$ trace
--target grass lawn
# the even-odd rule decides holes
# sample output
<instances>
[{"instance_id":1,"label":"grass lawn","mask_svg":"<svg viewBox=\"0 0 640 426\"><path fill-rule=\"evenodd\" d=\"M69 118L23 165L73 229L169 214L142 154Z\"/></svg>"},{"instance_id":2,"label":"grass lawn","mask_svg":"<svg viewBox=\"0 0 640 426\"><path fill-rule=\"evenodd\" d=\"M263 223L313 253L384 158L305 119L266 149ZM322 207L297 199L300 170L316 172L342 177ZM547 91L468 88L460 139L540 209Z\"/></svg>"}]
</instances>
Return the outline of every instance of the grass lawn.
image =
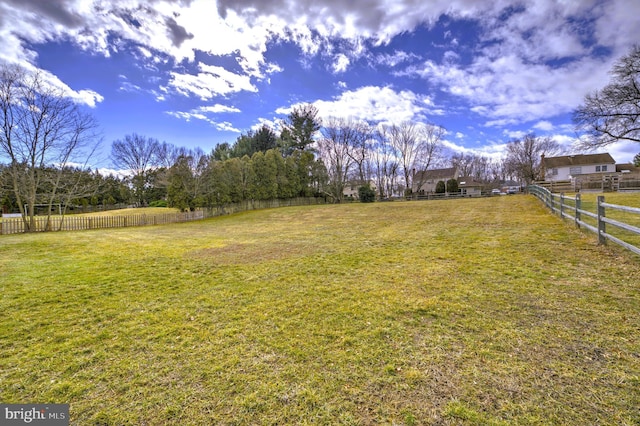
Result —
<instances>
[{"instance_id":1,"label":"grass lawn","mask_svg":"<svg viewBox=\"0 0 640 426\"><path fill-rule=\"evenodd\" d=\"M250 212L177 225L93 231L1 236L0 243L0 401L7 403L43 402L70 403L72 425L402 424L409 425L640 425L640 258L621 249L596 246L596 238L549 214L540 202L530 195L476 199L294 207Z\"/></svg>"},{"instance_id":2,"label":"grass lawn","mask_svg":"<svg viewBox=\"0 0 640 426\"><path fill-rule=\"evenodd\" d=\"M619 192L615 193L581 193L582 209L590 212L597 213L597 197L603 195L606 203L622 206L640 208L640 193L636 192ZM640 227L640 214L617 210L607 207L605 212L607 217L636 227ZM640 247L640 235L624 230L612 225L606 225L606 232L620 239L637 247ZM597 220L583 215L582 220L597 228ZM569 213L573 216L573 211ZM595 233L593 238L597 238Z\"/></svg>"}]
</instances>

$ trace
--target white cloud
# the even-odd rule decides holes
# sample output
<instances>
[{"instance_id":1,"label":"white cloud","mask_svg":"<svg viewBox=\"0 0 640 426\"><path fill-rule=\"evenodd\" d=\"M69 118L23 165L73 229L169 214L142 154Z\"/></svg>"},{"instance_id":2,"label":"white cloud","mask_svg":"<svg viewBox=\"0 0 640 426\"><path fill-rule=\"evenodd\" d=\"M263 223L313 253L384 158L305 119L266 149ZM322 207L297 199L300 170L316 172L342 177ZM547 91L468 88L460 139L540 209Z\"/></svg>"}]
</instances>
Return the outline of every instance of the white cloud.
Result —
<instances>
[{"instance_id":1,"label":"white cloud","mask_svg":"<svg viewBox=\"0 0 640 426\"><path fill-rule=\"evenodd\" d=\"M312 103L318 108L320 114L323 118L332 117L349 117L376 122L383 122L398 123L411 120L416 121L423 121L434 106L432 101L428 96L420 95L408 90L397 91L389 87L366 86L352 91L346 91L331 101L319 100ZM275 111L280 114L288 114L291 108L282 108Z\"/></svg>"},{"instance_id":2,"label":"white cloud","mask_svg":"<svg viewBox=\"0 0 640 426\"><path fill-rule=\"evenodd\" d=\"M168 85L180 93L186 96L193 94L197 96L202 100L208 100L219 95L225 95L244 90L252 92L256 92L257 88L252 84L249 76L237 74L231 72L222 67L207 65L201 62L198 66L200 72L196 75L186 73L170 72L171 79Z\"/></svg>"},{"instance_id":3,"label":"white cloud","mask_svg":"<svg viewBox=\"0 0 640 426\"><path fill-rule=\"evenodd\" d=\"M451 31L445 37L449 50L440 63L425 61L421 67L412 66L406 73L427 79L451 94L467 100L472 110L486 117L486 125L495 126L540 120L572 110L586 93L605 84L612 59L621 55L638 37L637 17L640 13L640 3L623 0L600 1L596 0L572 1L538 0L534 2L467 0L365 0L354 2L331 0L179 0L111 0L14 0L0 3L0 61L36 65L38 57L29 45L57 41L71 41L91 53L109 56L129 48L151 68L161 62L176 66L170 74L169 88L178 93L206 100L243 91L256 92L256 82L267 79L270 74L283 71L280 66L264 59L269 43L283 41L295 42L305 55L321 55L335 73L344 72L371 47L388 43L397 35L413 31L419 25L433 25L442 15L473 20L480 30L480 42L463 51L472 55L470 64L458 65L462 42ZM218 57L234 58L239 68L233 71L200 63L194 72L186 72L196 60L196 51ZM371 57L375 64L392 67L418 60L414 53L397 51L392 54ZM78 101L93 106L102 101L101 95L89 89L75 91L65 86ZM588 59L590 44L612 50L607 58ZM166 92L155 96L157 100L165 99Z\"/></svg>"},{"instance_id":4,"label":"white cloud","mask_svg":"<svg viewBox=\"0 0 640 426\"><path fill-rule=\"evenodd\" d=\"M478 147L467 147L447 139L441 141L445 149L451 152L456 153L472 154L498 161L506 156L506 143L492 143L494 142L485 143Z\"/></svg>"},{"instance_id":5,"label":"white cloud","mask_svg":"<svg viewBox=\"0 0 640 426\"><path fill-rule=\"evenodd\" d=\"M348 67L350 63L350 59L345 55L341 53L341 54L336 55L335 58L334 62L332 65L332 69L334 73L341 73L347 70L347 66Z\"/></svg>"},{"instance_id":6,"label":"white cloud","mask_svg":"<svg viewBox=\"0 0 640 426\"><path fill-rule=\"evenodd\" d=\"M391 54L380 54L376 56L374 60L377 64L386 66L392 68L396 67L400 64L413 61L420 58L419 56L413 53L409 53L401 50L397 50Z\"/></svg>"},{"instance_id":7,"label":"white cloud","mask_svg":"<svg viewBox=\"0 0 640 426\"><path fill-rule=\"evenodd\" d=\"M242 112L237 108L218 104L215 105L203 106L187 111L166 111L167 114L173 117L184 120L188 122L192 120L199 120L204 121L210 124L220 131L227 131L240 133L240 130L233 126L233 124L227 121L218 121L211 117L213 115L223 113L235 113Z\"/></svg>"},{"instance_id":8,"label":"white cloud","mask_svg":"<svg viewBox=\"0 0 640 426\"><path fill-rule=\"evenodd\" d=\"M120 170L102 167L96 169L98 173L103 176L110 176L110 175L120 179L127 177L130 177L133 173L129 170Z\"/></svg>"},{"instance_id":9,"label":"white cloud","mask_svg":"<svg viewBox=\"0 0 640 426\"><path fill-rule=\"evenodd\" d=\"M254 131L258 131L264 126L265 126L273 131L278 134L283 130L282 124L282 120L276 119L277 118L270 119L259 117L257 123L250 127Z\"/></svg>"},{"instance_id":10,"label":"white cloud","mask_svg":"<svg viewBox=\"0 0 640 426\"><path fill-rule=\"evenodd\" d=\"M535 129L548 132L549 131L553 130L554 127L552 123L548 121L544 120L542 120L535 124L533 127Z\"/></svg>"},{"instance_id":11,"label":"white cloud","mask_svg":"<svg viewBox=\"0 0 640 426\"><path fill-rule=\"evenodd\" d=\"M490 119L485 124L489 126L501 126L542 119L571 111L582 101L584 95L596 87L600 87L607 78L608 64L604 64L595 59L586 58L560 67L555 67L545 64L533 64L514 54L495 58L479 57L471 65L463 67L449 64L440 65L428 60L420 67L412 67L407 70L408 74L417 75L441 85L445 90L454 95L468 100L472 106L471 110Z\"/></svg>"},{"instance_id":12,"label":"white cloud","mask_svg":"<svg viewBox=\"0 0 640 426\"><path fill-rule=\"evenodd\" d=\"M526 131L518 130L504 130L503 133L504 135L509 137L511 139L521 139L528 134L527 133Z\"/></svg>"},{"instance_id":13,"label":"white cloud","mask_svg":"<svg viewBox=\"0 0 640 426\"><path fill-rule=\"evenodd\" d=\"M237 108L219 104L214 104L216 105L206 106L202 106L197 109L197 110L202 112L217 113L234 113L241 112L241 110Z\"/></svg>"}]
</instances>

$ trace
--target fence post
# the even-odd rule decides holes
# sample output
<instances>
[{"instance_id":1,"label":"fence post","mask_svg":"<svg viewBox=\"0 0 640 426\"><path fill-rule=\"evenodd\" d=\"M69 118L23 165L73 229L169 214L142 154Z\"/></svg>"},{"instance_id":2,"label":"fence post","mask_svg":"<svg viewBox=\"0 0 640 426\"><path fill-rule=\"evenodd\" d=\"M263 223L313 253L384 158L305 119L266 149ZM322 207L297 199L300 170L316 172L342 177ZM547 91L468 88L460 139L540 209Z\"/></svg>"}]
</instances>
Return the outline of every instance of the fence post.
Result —
<instances>
[{"instance_id":1,"label":"fence post","mask_svg":"<svg viewBox=\"0 0 640 426\"><path fill-rule=\"evenodd\" d=\"M581 214L580 212L581 208L581 198L580 194L576 194L575 201L575 223L577 228L580 228Z\"/></svg>"},{"instance_id":2,"label":"fence post","mask_svg":"<svg viewBox=\"0 0 640 426\"><path fill-rule=\"evenodd\" d=\"M606 223L601 219L606 217L605 209L602 205L604 202L604 196L597 196L597 206L598 238L599 244L606 244L606 238L604 234L606 233Z\"/></svg>"},{"instance_id":3,"label":"fence post","mask_svg":"<svg viewBox=\"0 0 640 426\"><path fill-rule=\"evenodd\" d=\"M564 193L563 191L560 195L560 206L559 210L560 218L563 219L564 217L563 213L564 207Z\"/></svg>"}]
</instances>

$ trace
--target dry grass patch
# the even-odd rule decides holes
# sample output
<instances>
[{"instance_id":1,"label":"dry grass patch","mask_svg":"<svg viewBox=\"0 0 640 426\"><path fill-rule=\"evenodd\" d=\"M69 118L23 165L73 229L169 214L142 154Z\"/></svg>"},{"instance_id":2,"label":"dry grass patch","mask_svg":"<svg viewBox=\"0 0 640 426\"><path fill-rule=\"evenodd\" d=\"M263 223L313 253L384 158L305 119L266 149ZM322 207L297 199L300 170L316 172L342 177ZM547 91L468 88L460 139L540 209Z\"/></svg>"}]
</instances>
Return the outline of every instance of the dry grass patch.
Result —
<instances>
[{"instance_id":1,"label":"dry grass patch","mask_svg":"<svg viewBox=\"0 0 640 426\"><path fill-rule=\"evenodd\" d=\"M433 424L508 425L515 424L640 424L640 343L636 340L640 327L640 260L629 253L596 245L595 239L550 215L534 197L516 196L468 200L297 207L260 211L171 226L2 237L0 241L0 312L0 400L7 402L69 402L74 424Z\"/></svg>"}]
</instances>

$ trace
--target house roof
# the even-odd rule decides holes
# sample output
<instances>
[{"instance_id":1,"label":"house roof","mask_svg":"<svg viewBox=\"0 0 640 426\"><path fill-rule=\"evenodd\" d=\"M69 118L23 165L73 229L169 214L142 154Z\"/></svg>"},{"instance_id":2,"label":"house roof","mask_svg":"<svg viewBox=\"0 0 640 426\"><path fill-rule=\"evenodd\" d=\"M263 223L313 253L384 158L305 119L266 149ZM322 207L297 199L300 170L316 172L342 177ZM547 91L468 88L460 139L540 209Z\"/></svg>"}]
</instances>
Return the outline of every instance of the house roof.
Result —
<instances>
[{"instance_id":1,"label":"house roof","mask_svg":"<svg viewBox=\"0 0 640 426\"><path fill-rule=\"evenodd\" d=\"M544 167L549 168L565 167L598 164L615 164L615 160L607 153L602 153L598 154L583 154L553 157L546 157L541 160Z\"/></svg>"},{"instance_id":2,"label":"house roof","mask_svg":"<svg viewBox=\"0 0 640 426\"><path fill-rule=\"evenodd\" d=\"M459 187L464 187L468 188L473 187L480 187L484 186L483 184L474 180L473 177L465 176L467 177L459 177L458 179L459 183Z\"/></svg>"},{"instance_id":3,"label":"house roof","mask_svg":"<svg viewBox=\"0 0 640 426\"><path fill-rule=\"evenodd\" d=\"M456 173L456 167L450 167L452 168L436 169L428 170L424 171L420 171L416 172L414 177L419 180L442 179L447 179L454 178Z\"/></svg>"},{"instance_id":4,"label":"house roof","mask_svg":"<svg viewBox=\"0 0 640 426\"><path fill-rule=\"evenodd\" d=\"M616 167L616 172L620 172L627 171L627 170L631 173L636 174L640 174L640 167L638 167L631 163L625 163L623 164L617 164Z\"/></svg>"}]
</instances>

